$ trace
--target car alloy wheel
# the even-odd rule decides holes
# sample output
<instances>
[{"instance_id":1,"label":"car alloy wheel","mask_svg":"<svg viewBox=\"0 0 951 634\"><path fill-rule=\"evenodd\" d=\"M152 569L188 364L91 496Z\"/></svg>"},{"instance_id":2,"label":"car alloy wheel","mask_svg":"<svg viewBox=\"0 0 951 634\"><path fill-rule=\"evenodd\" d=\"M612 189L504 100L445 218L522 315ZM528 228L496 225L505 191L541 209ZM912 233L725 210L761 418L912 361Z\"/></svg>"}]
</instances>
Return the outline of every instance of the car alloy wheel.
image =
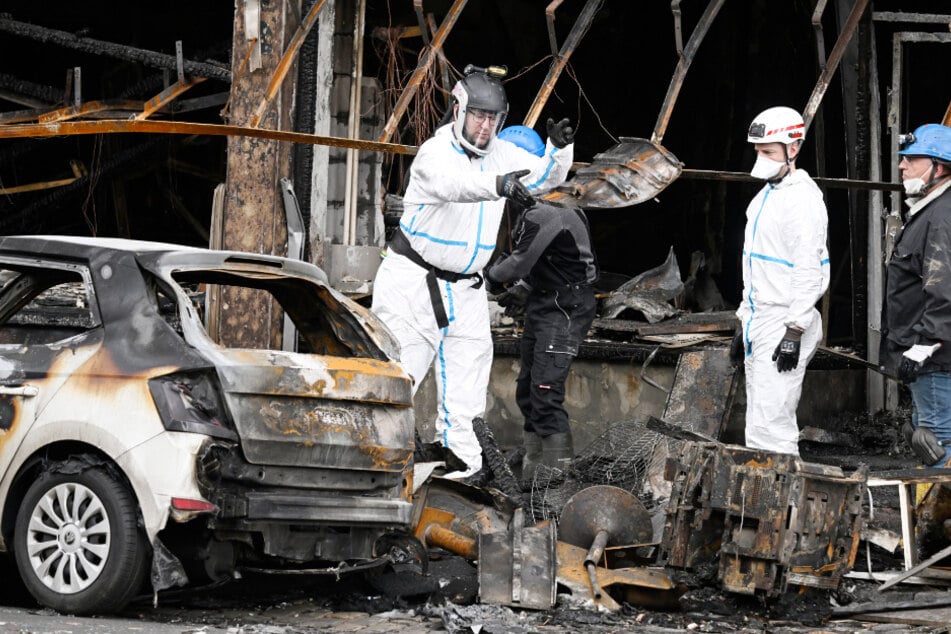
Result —
<instances>
[{"instance_id":1,"label":"car alloy wheel","mask_svg":"<svg viewBox=\"0 0 951 634\"><path fill-rule=\"evenodd\" d=\"M16 523L14 540L15 556L20 575L32 595L42 604L62 612L77 613L105 612L120 609L139 591L147 569L148 545L138 527L136 504L126 487L111 473L104 468L72 460L63 463L56 463L36 479L24 497Z\"/></svg>"}]
</instances>

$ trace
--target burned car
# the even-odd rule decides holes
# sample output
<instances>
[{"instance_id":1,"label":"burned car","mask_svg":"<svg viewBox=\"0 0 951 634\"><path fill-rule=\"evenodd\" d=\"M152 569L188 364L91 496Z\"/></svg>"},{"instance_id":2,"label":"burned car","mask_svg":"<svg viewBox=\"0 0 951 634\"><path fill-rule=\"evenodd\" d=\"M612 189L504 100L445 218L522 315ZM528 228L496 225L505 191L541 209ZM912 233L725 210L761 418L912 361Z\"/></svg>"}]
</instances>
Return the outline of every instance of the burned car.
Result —
<instances>
[{"instance_id":1,"label":"burned car","mask_svg":"<svg viewBox=\"0 0 951 634\"><path fill-rule=\"evenodd\" d=\"M13 236L0 239L0 550L12 555L25 586L39 603L66 613L117 611L139 593L227 579L245 569L283 572L355 570L381 563L410 524L414 427L410 378L398 363L395 339L366 309L330 288L322 271L311 264L281 258L118 239ZM208 335L206 307L253 296L284 312L284 349L227 348ZM234 325L224 318L217 332Z\"/></svg>"}]
</instances>

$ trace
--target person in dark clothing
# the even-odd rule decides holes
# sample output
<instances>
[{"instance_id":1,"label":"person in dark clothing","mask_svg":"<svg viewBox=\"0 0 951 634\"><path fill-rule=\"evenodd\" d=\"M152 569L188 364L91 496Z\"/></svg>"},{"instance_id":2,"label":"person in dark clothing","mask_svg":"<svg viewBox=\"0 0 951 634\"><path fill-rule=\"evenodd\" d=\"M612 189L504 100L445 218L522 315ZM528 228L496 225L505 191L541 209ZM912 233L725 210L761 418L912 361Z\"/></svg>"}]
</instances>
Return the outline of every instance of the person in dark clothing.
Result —
<instances>
[{"instance_id":1,"label":"person in dark clothing","mask_svg":"<svg viewBox=\"0 0 951 634\"><path fill-rule=\"evenodd\" d=\"M506 283L510 285L499 299L499 304L525 302L524 330L520 350L521 365L516 388L516 400L524 419L524 442L526 450L522 468L522 479L530 483L539 464L564 470L573 457L573 445L568 415L564 407L565 384L572 361L595 316L596 300L592 285L599 276L587 219L582 210L538 203L522 211L515 224L512 253L499 259L486 270L486 279L490 293L499 294Z\"/></svg>"},{"instance_id":2,"label":"person in dark clothing","mask_svg":"<svg viewBox=\"0 0 951 634\"><path fill-rule=\"evenodd\" d=\"M912 396L913 407L911 421L903 426L903 435L926 466L944 466L951 457L951 274L951 128L937 124L926 124L903 138L899 168L910 208L904 225L898 234L886 271L880 361L885 371L908 385Z\"/></svg>"}]
</instances>

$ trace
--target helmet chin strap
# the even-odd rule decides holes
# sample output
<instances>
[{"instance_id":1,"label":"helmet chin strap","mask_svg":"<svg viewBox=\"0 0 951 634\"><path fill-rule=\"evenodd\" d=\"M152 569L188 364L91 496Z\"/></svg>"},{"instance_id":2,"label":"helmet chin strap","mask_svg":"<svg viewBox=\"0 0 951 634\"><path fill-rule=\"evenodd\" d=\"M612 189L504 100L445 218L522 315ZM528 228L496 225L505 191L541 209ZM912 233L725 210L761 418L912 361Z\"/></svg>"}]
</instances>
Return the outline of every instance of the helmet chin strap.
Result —
<instances>
[{"instance_id":1,"label":"helmet chin strap","mask_svg":"<svg viewBox=\"0 0 951 634\"><path fill-rule=\"evenodd\" d=\"M771 185L775 185L782 181L791 171L791 165L792 161L788 154L788 147L786 144L782 144L784 156L785 167L780 170L775 177L774 177L765 181Z\"/></svg>"},{"instance_id":2,"label":"helmet chin strap","mask_svg":"<svg viewBox=\"0 0 951 634\"><path fill-rule=\"evenodd\" d=\"M937 181L937 174L938 162L936 158L931 158L931 165L929 177L927 181L923 190L922 195L926 194L933 188Z\"/></svg>"}]
</instances>

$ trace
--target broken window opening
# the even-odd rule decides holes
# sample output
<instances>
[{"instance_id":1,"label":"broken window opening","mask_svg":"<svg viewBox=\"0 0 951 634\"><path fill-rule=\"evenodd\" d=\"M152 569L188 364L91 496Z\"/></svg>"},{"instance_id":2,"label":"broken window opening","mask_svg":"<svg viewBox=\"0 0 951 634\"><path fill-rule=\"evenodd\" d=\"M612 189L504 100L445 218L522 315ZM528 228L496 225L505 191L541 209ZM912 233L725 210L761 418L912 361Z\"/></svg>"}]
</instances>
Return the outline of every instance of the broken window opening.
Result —
<instances>
[{"instance_id":1,"label":"broken window opening","mask_svg":"<svg viewBox=\"0 0 951 634\"><path fill-rule=\"evenodd\" d=\"M26 345L39 344L50 344L77 336L97 327L99 322L92 308L91 291L87 282L88 274L72 269L38 269L27 267L20 268L11 263L0 265L0 340L0 344Z\"/></svg>"},{"instance_id":2,"label":"broken window opening","mask_svg":"<svg viewBox=\"0 0 951 634\"><path fill-rule=\"evenodd\" d=\"M342 300L330 290L299 278L279 278L250 273L246 276L227 274L217 271L191 271L173 272L172 277L192 300L191 305L203 326L207 329L206 297L216 293L221 297L232 297L251 306L270 306L278 318L283 315L290 319L296 331L296 351L307 354L382 359L387 358L366 335L362 328L340 304ZM259 342L257 349L282 350L277 343Z\"/></svg>"}]
</instances>

